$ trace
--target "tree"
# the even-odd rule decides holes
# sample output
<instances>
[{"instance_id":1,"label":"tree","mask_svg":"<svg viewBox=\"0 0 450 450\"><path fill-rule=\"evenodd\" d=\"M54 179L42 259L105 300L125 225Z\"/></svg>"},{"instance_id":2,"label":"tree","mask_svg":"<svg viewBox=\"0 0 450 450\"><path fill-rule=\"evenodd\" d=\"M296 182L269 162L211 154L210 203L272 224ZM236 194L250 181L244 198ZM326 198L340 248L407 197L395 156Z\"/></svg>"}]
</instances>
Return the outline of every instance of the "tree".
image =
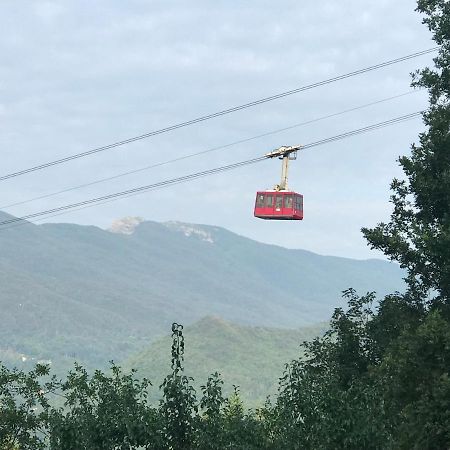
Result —
<instances>
[{"instance_id":1,"label":"tree","mask_svg":"<svg viewBox=\"0 0 450 450\"><path fill-rule=\"evenodd\" d=\"M391 345L374 375L383 388L381 392L386 414L391 423L391 433L396 448L405 449L448 449L450 442L450 324L437 309L429 313L418 327L406 329Z\"/></svg>"},{"instance_id":2,"label":"tree","mask_svg":"<svg viewBox=\"0 0 450 450\"><path fill-rule=\"evenodd\" d=\"M203 413L201 417L201 423L197 431L198 435L196 441L199 449L212 450L218 450L224 447L224 423L223 408L225 400L222 393L222 388L223 382L218 372L214 372L208 379L206 384L201 387L203 395L200 401L200 407Z\"/></svg>"},{"instance_id":3,"label":"tree","mask_svg":"<svg viewBox=\"0 0 450 450\"><path fill-rule=\"evenodd\" d=\"M383 251L385 255L399 262L402 267L407 269L407 278L411 299L422 302L430 291L435 305L449 305L450 298L450 113L450 4L447 0L418 0L417 11L427 14L423 22L428 25L434 39L439 46L438 55L434 60L435 67L417 71L413 77L413 86L428 88L430 106L423 116L424 122L428 129L419 136L420 145L412 145L411 156L402 156L399 161L407 180L394 179L391 185L393 193L391 199L394 209L389 223L381 223L373 229L363 229L363 233L372 247Z\"/></svg>"},{"instance_id":4,"label":"tree","mask_svg":"<svg viewBox=\"0 0 450 450\"><path fill-rule=\"evenodd\" d=\"M16 369L10 370L0 364L0 448L8 450L23 449L45 449L48 433L48 414L50 409L47 394L58 388L58 382L53 378L49 378L49 366L38 364L33 371L25 373Z\"/></svg>"},{"instance_id":5,"label":"tree","mask_svg":"<svg viewBox=\"0 0 450 450\"><path fill-rule=\"evenodd\" d=\"M371 306L375 294L370 293L363 297L358 297L353 289L349 289L343 293L349 304L348 310L337 309L332 318L329 329L324 336L303 344L306 355L286 365L286 372L280 381L280 391L273 413L275 417L274 427L276 448L291 449L387 449L389 442L388 422L384 416L379 387L376 380L370 377L369 368L376 363L376 355L373 351L373 345L368 326L374 315Z\"/></svg>"},{"instance_id":6,"label":"tree","mask_svg":"<svg viewBox=\"0 0 450 450\"><path fill-rule=\"evenodd\" d=\"M381 362L374 373L385 387L383 397L392 425L392 435L397 448L437 449L448 448L450 441L450 388L449 379L450 357L450 110L450 3L446 0L418 0L417 11L426 14L423 22L428 26L438 47L438 55L434 59L435 67L417 71L413 76L413 86L428 88L430 105L423 117L427 130L419 135L419 145L413 145L410 156L402 156L399 161L406 176L405 180L393 180L391 187L393 192L391 199L394 207L389 223L381 223L373 229L362 229L371 247L379 249L406 269L408 290L406 295L389 296L381 302L379 312L370 326Z\"/></svg>"},{"instance_id":7,"label":"tree","mask_svg":"<svg viewBox=\"0 0 450 450\"><path fill-rule=\"evenodd\" d=\"M359 298L353 291L347 291L349 306L348 311L336 310L329 330L324 337L306 345L306 359L299 359L288 365L280 386L280 394L274 410L278 448L345 448L446 449L450 446L450 163L450 2L446 0L418 0L417 10L425 15L424 20L439 47L434 68L417 71L413 76L413 86L428 88L430 105L422 117L427 130L419 135L419 145L413 145L410 156L401 157L399 161L405 174L405 180L394 179L391 185L393 209L390 221L362 231L371 246L379 250L406 269L407 292L390 294L381 300L376 311L372 312L370 295Z\"/></svg>"},{"instance_id":8,"label":"tree","mask_svg":"<svg viewBox=\"0 0 450 450\"><path fill-rule=\"evenodd\" d=\"M163 391L163 398L160 403L159 411L164 422L163 429L163 434L167 448L183 450L192 448L194 440L194 432L195 428L198 423L196 397L195 391L191 384L192 379L184 375L184 368L183 364L184 356L184 347L183 326L176 323L172 324L172 373L167 376L160 387Z\"/></svg>"},{"instance_id":9,"label":"tree","mask_svg":"<svg viewBox=\"0 0 450 450\"><path fill-rule=\"evenodd\" d=\"M156 410L147 404L148 388L150 384L147 379L137 380L134 372L125 375L118 366L112 364L110 376L98 370L91 376L82 366L76 365L62 385L60 394L65 398L64 408L52 409L49 418L50 440L50 448L62 450L96 449L100 450L119 449L124 450L161 448L161 436L159 432L159 424Z\"/></svg>"}]
</instances>

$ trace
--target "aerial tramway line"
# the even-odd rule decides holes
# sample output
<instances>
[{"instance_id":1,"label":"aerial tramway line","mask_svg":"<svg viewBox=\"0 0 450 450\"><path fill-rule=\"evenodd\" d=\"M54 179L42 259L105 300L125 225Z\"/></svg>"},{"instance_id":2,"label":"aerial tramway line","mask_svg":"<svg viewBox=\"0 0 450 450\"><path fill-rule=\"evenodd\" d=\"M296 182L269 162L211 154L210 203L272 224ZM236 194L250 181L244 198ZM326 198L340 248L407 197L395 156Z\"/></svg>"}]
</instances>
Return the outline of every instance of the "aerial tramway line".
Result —
<instances>
[{"instance_id":1,"label":"aerial tramway line","mask_svg":"<svg viewBox=\"0 0 450 450\"><path fill-rule=\"evenodd\" d=\"M34 219L45 216L49 218L74 210L95 206L126 197L215 174L276 157L282 160L282 181L271 190L258 191L255 202L254 217L271 220L303 220L303 195L289 190L287 185L289 161L296 159L296 153L300 148L305 149L332 142L361 133L402 122L420 116L423 111L412 113L335 136L302 146L283 146L261 157L248 160L141 186L47 209L0 221L0 229L7 225L28 223L28 219ZM438 46L340 75L226 109L139 135L98 147L2 175L0 173L0 182L82 158L178 129L219 117L285 97L372 71L436 51ZM4 209L46 198L139 172L155 167L197 156L251 140L338 115L406 95L402 94L317 119L242 140L229 144L166 161L91 182L83 184L0 207Z\"/></svg>"},{"instance_id":2,"label":"aerial tramway line","mask_svg":"<svg viewBox=\"0 0 450 450\"><path fill-rule=\"evenodd\" d=\"M277 158L282 160L282 170L280 183L274 186L273 190L257 191L254 212L255 217L268 220L303 220L303 195L295 192L288 189L288 178L289 162L296 159L297 152L302 146L283 146L265 155L266 158Z\"/></svg>"},{"instance_id":3,"label":"aerial tramway line","mask_svg":"<svg viewBox=\"0 0 450 450\"><path fill-rule=\"evenodd\" d=\"M360 134L403 122L421 116L424 111L418 111L357 129L300 146L284 146L262 156L215 168L149 184L76 202L59 206L49 209L7 219L0 222L0 231L9 227L28 223L29 219L34 219L45 216L48 218L57 216L72 211L106 203L130 196L139 194L147 191L154 190L234 169L277 157L282 160L282 176L280 184L276 185L272 190L258 191L254 211L254 216L262 219L283 220L303 220L303 196L293 191L288 190L287 184L289 161L295 159L297 151L308 149ZM218 147L176 159L177 160L199 155L218 149ZM84 186L76 186L57 193L67 192ZM176 160L171 160L158 163L159 166ZM21 203L26 203L37 199L32 199ZM116 176L104 180L117 178ZM41 198L48 197L54 193Z\"/></svg>"}]
</instances>

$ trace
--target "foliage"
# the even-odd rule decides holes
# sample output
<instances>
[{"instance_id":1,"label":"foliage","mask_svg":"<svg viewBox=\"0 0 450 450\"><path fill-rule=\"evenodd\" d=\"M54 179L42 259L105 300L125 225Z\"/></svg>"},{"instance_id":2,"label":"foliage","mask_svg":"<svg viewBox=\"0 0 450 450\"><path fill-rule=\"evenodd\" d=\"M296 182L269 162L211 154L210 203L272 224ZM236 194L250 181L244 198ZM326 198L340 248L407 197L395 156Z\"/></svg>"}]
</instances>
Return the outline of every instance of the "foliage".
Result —
<instances>
[{"instance_id":1,"label":"foliage","mask_svg":"<svg viewBox=\"0 0 450 450\"><path fill-rule=\"evenodd\" d=\"M172 326L172 336L173 340L172 349L172 373L166 377L161 386L163 390L163 399L160 405L160 411L164 421L164 436L168 448L180 449L181 450L191 448L193 443L197 409L195 391L190 384L191 379L183 374L183 370L184 338L182 332L183 326L175 323Z\"/></svg>"},{"instance_id":2,"label":"foliage","mask_svg":"<svg viewBox=\"0 0 450 450\"><path fill-rule=\"evenodd\" d=\"M16 370L10 370L0 364L0 448L5 450L22 449L43 449L45 437L48 431L48 413L50 406L48 400L48 394L54 391L57 387L55 379L48 379L49 367L38 365L28 373Z\"/></svg>"},{"instance_id":3,"label":"foliage","mask_svg":"<svg viewBox=\"0 0 450 450\"><path fill-rule=\"evenodd\" d=\"M225 429L223 421L223 414L222 410L225 399L222 394L222 388L223 382L218 372L214 372L208 379L206 384L201 386L203 395L200 401L200 406L202 413L201 427L198 431L197 441L199 449L209 450L208 449L214 450L223 448Z\"/></svg>"},{"instance_id":4,"label":"foliage","mask_svg":"<svg viewBox=\"0 0 450 450\"><path fill-rule=\"evenodd\" d=\"M394 207L390 222L363 231L370 245L382 251L406 269L407 293L389 295L382 299L374 312L372 308L373 293L359 298L352 289L343 293L348 299L348 311L337 309L332 319L330 330L323 337L305 344L305 357L288 364L280 386L280 394L275 407L275 437L280 448L343 449L445 449L450 447L450 392L449 387L450 347L450 175L450 2L436 0L418 0L418 10L427 14L425 21L439 46L434 69L419 70L414 76L413 85L429 88L430 106L423 116L427 131L419 136L420 145L412 147L411 155L399 159L407 179L392 181L392 202Z\"/></svg>"},{"instance_id":5,"label":"foliage","mask_svg":"<svg viewBox=\"0 0 450 450\"><path fill-rule=\"evenodd\" d=\"M386 434L376 386L367 378L368 367L374 362L371 337L368 333L367 325L373 316L371 306L374 296L372 292L361 298L351 289L343 293L349 302L348 312L338 309L333 316L330 329L323 337L304 344L305 350L305 357L287 364L285 373L280 382L280 392L274 412L277 420L275 424L276 438L279 448L299 448L322 449L337 448L354 449L365 448L369 449L386 448Z\"/></svg>"},{"instance_id":6,"label":"foliage","mask_svg":"<svg viewBox=\"0 0 450 450\"><path fill-rule=\"evenodd\" d=\"M138 380L135 372L124 373L121 368L112 363L109 375L97 370L91 375L77 363L64 382L53 379L44 383L39 383L39 378L49 376L49 369L45 366L37 366L35 371L28 373L16 370L11 371L0 365L0 448L5 450L26 449L76 450L139 449L258 449L263 448L264 434L261 420L251 411L245 411L237 387L229 399L223 397L221 387L223 383L218 372L211 375L202 389L203 394L199 402L191 385L191 379L183 374L184 339L181 325L174 323L172 327L172 373L167 376L161 386L163 397L158 407L151 406L148 402L150 383L147 379ZM54 395L64 399L64 406L56 407L51 400Z\"/></svg>"},{"instance_id":7,"label":"foliage","mask_svg":"<svg viewBox=\"0 0 450 450\"><path fill-rule=\"evenodd\" d=\"M393 341L376 372L380 383L383 387L382 395L385 409L392 423L392 436L398 447L408 449L413 448L422 449L447 448L450 441L450 385L449 381L450 355L450 325L448 320L443 317L440 311L435 310L430 312L417 328L410 328L404 331L399 338Z\"/></svg>"},{"instance_id":8,"label":"foliage","mask_svg":"<svg viewBox=\"0 0 450 450\"><path fill-rule=\"evenodd\" d=\"M69 374L66 381L61 384L61 394L65 399L64 408L52 410L49 417L50 437L51 448L69 450L90 449L94 448L99 450L116 449L156 448L160 441L160 437L157 432L158 428L158 416L155 410L147 404L147 389L151 383L145 379L139 382L133 374L123 374L120 368L114 364L110 367L112 374L109 376L97 370L91 377L84 368L78 365Z\"/></svg>"},{"instance_id":9,"label":"foliage","mask_svg":"<svg viewBox=\"0 0 450 450\"><path fill-rule=\"evenodd\" d=\"M420 145L412 145L411 156L402 156L399 161L406 176L405 180L394 179L391 185L393 193L391 199L394 209L389 223L381 223L373 229L362 229L372 248L380 249L389 257L399 262L408 272L407 280L411 295L416 298L423 298L431 289L431 294L436 297L433 303L448 304L450 297L450 115L450 6L447 0L419 0L417 9L427 15L424 21L432 32L434 39L439 46L438 56L434 59L435 67L416 72L413 81L414 86L427 88L429 92L430 105L423 117L428 130L419 136Z\"/></svg>"}]
</instances>

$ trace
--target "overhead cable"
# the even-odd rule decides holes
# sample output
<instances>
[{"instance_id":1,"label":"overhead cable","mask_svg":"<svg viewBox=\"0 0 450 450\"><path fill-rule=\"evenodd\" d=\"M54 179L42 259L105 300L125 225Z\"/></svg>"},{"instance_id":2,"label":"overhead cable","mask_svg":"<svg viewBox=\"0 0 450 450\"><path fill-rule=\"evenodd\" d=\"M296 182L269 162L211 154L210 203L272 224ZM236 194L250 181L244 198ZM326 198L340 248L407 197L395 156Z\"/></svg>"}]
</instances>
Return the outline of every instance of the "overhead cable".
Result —
<instances>
[{"instance_id":1,"label":"overhead cable","mask_svg":"<svg viewBox=\"0 0 450 450\"><path fill-rule=\"evenodd\" d=\"M393 96L354 107L324 116L299 123L278 129L267 132L254 136L242 139L226 144L214 147L194 153L185 155L175 158L121 173L89 182L70 187L57 191L20 201L0 206L0 210L2 210L48 198L65 193L124 177L173 163L221 150L244 143L307 125L355 111L412 94L421 91L417 89Z\"/></svg>"},{"instance_id":2,"label":"overhead cable","mask_svg":"<svg viewBox=\"0 0 450 450\"><path fill-rule=\"evenodd\" d=\"M203 171L150 184L103 196L42 211L10 219L0 222L0 226L11 224L18 222L23 222L30 219L86 206L97 204L101 202L113 200L123 197L180 183L194 180L203 177L231 170L266 160L268 156L263 156ZM302 150L311 148L328 143L333 142L352 136L402 122L421 116L423 110L413 113L390 119L386 121L374 124L324 139L302 146Z\"/></svg>"},{"instance_id":3,"label":"overhead cable","mask_svg":"<svg viewBox=\"0 0 450 450\"><path fill-rule=\"evenodd\" d=\"M59 207L44 211L31 214L18 218L11 219L1 222L0 221L0 226L15 222L20 221L74 208L115 198L152 189L166 186L182 182L190 181L201 177L218 173L265 160L265 156L260 157L208 170L187 175L144 186L137 187L132 189L103 196Z\"/></svg>"},{"instance_id":4,"label":"overhead cable","mask_svg":"<svg viewBox=\"0 0 450 450\"><path fill-rule=\"evenodd\" d=\"M401 116L382 122L374 124L355 130L347 132L334 136L317 141L313 143L308 144L302 147L302 150L311 148L343 139L349 137L363 133L371 131L391 125L413 119L421 116L425 111L418 111L413 113Z\"/></svg>"},{"instance_id":5,"label":"overhead cable","mask_svg":"<svg viewBox=\"0 0 450 450\"><path fill-rule=\"evenodd\" d=\"M137 141L161 134L165 133L201 122L249 108L275 100L305 91L362 74L408 60L436 51L439 47L434 47L429 49L417 52L350 72L317 82L286 91L223 110L156 130L123 140L58 159L4 175L0 177L0 181L2 181L27 174L36 171L41 170L70 161L102 152Z\"/></svg>"}]
</instances>

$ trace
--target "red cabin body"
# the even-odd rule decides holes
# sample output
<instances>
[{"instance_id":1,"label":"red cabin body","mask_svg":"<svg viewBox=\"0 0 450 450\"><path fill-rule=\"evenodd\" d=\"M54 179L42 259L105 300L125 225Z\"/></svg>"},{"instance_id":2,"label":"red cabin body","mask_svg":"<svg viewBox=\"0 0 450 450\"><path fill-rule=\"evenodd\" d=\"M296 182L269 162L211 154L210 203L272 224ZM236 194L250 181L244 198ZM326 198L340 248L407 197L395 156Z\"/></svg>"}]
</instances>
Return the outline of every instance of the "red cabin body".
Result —
<instances>
[{"instance_id":1,"label":"red cabin body","mask_svg":"<svg viewBox=\"0 0 450 450\"><path fill-rule=\"evenodd\" d=\"M290 191L274 191L263 191L257 192L254 212L254 216L262 219L283 220L303 220L303 195Z\"/></svg>"}]
</instances>

